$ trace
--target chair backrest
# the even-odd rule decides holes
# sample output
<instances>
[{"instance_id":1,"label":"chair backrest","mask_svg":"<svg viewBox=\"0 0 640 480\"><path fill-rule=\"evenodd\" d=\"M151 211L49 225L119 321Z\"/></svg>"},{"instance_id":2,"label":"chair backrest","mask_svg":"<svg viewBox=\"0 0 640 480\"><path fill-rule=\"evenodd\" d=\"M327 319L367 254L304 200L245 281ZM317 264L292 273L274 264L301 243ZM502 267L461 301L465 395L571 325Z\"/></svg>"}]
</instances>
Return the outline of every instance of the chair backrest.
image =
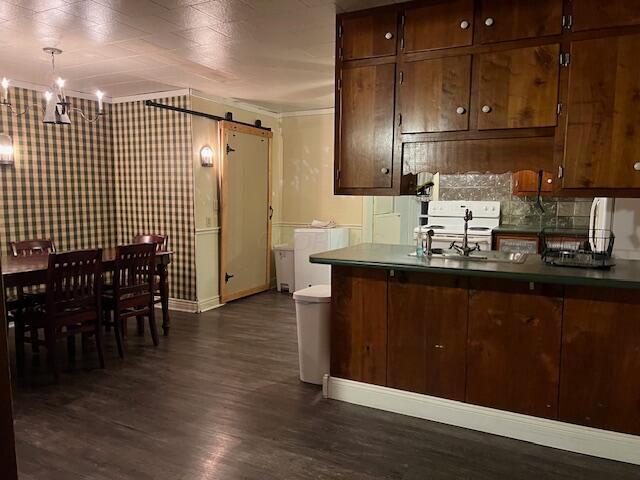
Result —
<instances>
[{"instance_id":1,"label":"chair backrest","mask_svg":"<svg viewBox=\"0 0 640 480\"><path fill-rule=\"evenodd\" d=\"M152 243L138 243L138 244L118 246L116 252L115 266L113 276L113 284L115 297L119 299L152 296L154 290L155 256L156 246Z\"/></svg>"},{"instance_id":2,"label":"chair backrest","mask_svg":"<svg viewBox=\"0 0 640 480\"><path fill-rule=\"evenodd\" d=\"M35 240L15 241L10 241L10 252L13 257L21 256L28 256L38 254L56 253L56 249L52 240L48 239L33 239Z\"/></svg>"},{"instance_id":3,"label":"chair backrest","mask_svg":"<svg viewBox=\"0 0 640 480\"><path fill-rule=\"evenodd\" d=\"M139 234L134 237L133 242L135 244L143 243L154 244L156 247L156 251L164 251L168 250L168 235L150 234Z\"/></svg>"},{"instance_id":4,"label":"chair backrest","mask_svg":"<svg viewBox=\"0 0 640 480\"><path fill-rule=\"evenodd\" d=\"M74 251L62 253L53 253L49 255L47 278L46 303L47 312L53 316L72 313L78 316L84 313L91 314L86 318L90 320L92 315L99 314L101 301L103 279L102 278L102 249L93 249L92 250Z\"/></svg>"}]
</instances>

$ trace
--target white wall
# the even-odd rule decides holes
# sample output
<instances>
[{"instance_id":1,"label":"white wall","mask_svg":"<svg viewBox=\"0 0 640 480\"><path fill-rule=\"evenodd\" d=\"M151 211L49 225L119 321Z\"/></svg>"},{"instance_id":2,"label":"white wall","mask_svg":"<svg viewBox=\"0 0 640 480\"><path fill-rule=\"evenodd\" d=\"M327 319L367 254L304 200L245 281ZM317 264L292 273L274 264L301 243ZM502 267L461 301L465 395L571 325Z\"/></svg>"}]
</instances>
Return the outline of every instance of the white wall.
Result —
<instances>
[{"instance_id":1,"label":"white wall","mask_svg":"<svg viewBox=\"0 0 640 480\"><path fill-rule=\"evenodd\" d=\"M640 199L624 199L620 198L615 200L615 206L613 224L613 230L615 235L614 252L615 256L619 258L636 259L640 260Z\"/></svg>"}]
</instances>

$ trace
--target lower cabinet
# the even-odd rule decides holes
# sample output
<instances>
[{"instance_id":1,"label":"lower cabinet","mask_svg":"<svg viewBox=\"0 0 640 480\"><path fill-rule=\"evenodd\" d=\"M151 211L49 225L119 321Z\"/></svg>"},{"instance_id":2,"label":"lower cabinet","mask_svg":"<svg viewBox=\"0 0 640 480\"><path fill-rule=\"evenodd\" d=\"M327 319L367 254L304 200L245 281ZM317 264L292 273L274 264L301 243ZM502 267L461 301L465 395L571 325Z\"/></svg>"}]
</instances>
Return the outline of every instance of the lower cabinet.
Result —
<instances>
[{"instance_id":1,"label":"lower cabinet","mask_svg":"<svg viewBox=\"0 0 640 480\"><path fill-rule=\"evenodd\" d=\"M498 281L487 279L471 279L469 294L469 320L467 362L467 379L466 402L546 418L557 418L563 296L562 287L539 284L535 284L531 290L529 283Z\"/></svg>"},{"instance_id":2,"label":"lower cabinet","mask_svg":"<svg viewBox=\"0 0 640 480\"><path fill-rule=\"evenodd\" d=\"M387 270L333 266L332 271L332 290L337 293L332 295L332 317L330 333L331 341L331 357L330 372L332 376L373 384L386 385L387 353L387 279L388 274Z\"/></svg>"},{"instance_id":3,"label":"lower cabinet","mask_svg":"<svg viewBox=\"0 0 640 480\"><path fill-rule=\"evenodd\" d=\"M388 297L388 345L387 386L455 400L463 401L465 396L466 342L468 300L467 278L406 272L396 272L394 276L389 278Z\"/></svg>"},{"instance_id":4,"label":"lower cabinet","mask_svg":"<svg viewBox=\"0 0 640 480\"><path fill-rule=\"evenodd\" d=\"M559 419L568 422L640 435L640 381L638 375L640 371L640 294L636 291L617 291L615 297L611 291L574 287L567 287L565 294Z\"/></svg>"}]
</instances>

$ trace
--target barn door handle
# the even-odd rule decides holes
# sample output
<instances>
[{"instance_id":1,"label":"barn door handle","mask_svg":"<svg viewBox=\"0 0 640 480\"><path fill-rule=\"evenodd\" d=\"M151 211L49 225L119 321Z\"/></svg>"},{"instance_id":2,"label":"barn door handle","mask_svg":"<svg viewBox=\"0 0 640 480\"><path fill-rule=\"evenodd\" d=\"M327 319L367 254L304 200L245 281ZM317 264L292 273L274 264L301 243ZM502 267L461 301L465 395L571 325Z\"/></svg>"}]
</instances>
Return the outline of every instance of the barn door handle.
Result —
<instances>
[{"instance_id":1,"label":"barn door handle","mask_svg":"<svg viewBox=\"0 0 640 480\"><path fill-rule=\"evenodd\" d=\"M233 278L234 276L235 275L231 275L227 272L225 272L225 283L228 283L229 279Z\"/></svg>"},{"instance_id":2,"label":"barn door handle","mask_svg":"<svg viewBox=\"0 0 640 480\"><path fill-rule=\"evenodd\" d=\"M227 143L226 149L226 153L228 154L232 152L235 152L235 149L233 148L228 144Z\"/></svg>"},{"instance_id":3,"label":"barn door handle","mask_svg":"<svg viewBox=\"0 0 640 480\"><path fill-rule=\"evenodd\" d=\"M270 204L269 207L269 220L272 220L273 215L274 211L273 207Z\"/></svg>"}]
</instances>

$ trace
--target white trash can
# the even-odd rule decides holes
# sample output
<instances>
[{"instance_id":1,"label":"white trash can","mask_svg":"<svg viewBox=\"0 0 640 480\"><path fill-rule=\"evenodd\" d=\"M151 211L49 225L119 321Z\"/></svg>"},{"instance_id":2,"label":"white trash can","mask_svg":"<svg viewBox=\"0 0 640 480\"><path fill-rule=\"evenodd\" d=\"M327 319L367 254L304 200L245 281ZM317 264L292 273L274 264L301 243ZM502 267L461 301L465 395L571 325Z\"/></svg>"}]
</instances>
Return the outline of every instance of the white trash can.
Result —
<instances>
[{"instance_id":1,"label":"white trash can","mask_svg":"<svg viewBox=\"0 0 640 480\"><path fill-rule=\"evenodd\" d=\"M275 260L277 291L281 292L283 288L287 291L291 293L294 291L295 280L294 275L294 250L293 246L285 245L277 245L273 247Z\"/></svg>"},{"instance_id":2,"label":"white trash can","mask_svg":"<svg viewBox=\"0 0 640 480\"><path fill-rule=\"evenodd\" d=\"M296 312L300 375L300 379L304 382L321 385L325 374L329 374L330 360L330 319L331 285L316 285L295 292L293 296L296 306Z\"/></svg>"}]
</instances>

